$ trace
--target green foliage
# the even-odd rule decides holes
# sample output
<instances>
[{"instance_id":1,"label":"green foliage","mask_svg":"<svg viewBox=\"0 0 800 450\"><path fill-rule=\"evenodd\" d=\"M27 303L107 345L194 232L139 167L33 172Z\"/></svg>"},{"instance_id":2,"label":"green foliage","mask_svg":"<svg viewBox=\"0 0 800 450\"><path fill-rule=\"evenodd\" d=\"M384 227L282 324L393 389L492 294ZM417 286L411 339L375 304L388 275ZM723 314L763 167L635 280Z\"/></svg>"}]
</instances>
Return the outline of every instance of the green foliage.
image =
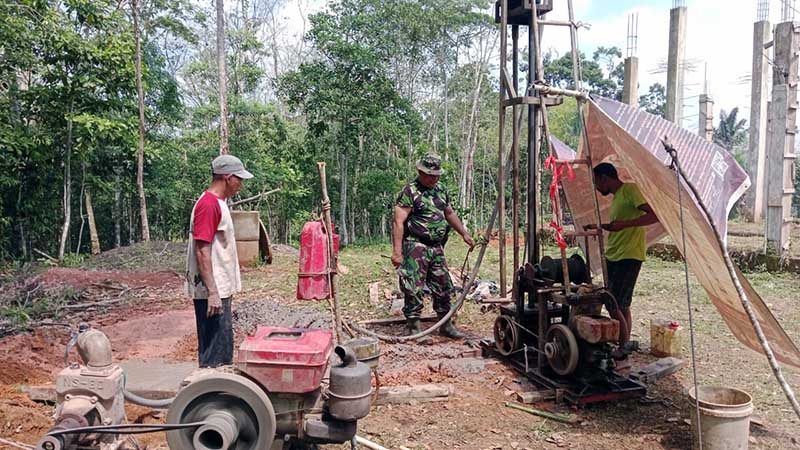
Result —
<instances>
[{"instance_id":1,"label":"green foliage","mask_svg":"<svg viewBox=\"0 0 800 450\"><path fill-rule=\"evenodd\" d=\"M589 61L583 53L580 54L581 76L583 83L583 87L596 94L619 101L622 97L624 69L620 50L616 47L598 47ZM544 55L543 60L545 79L548 84L558 87L575 89L573 72L573 66L571 53L566 53L560 57L555 53L551 51Z\"/></svg>"},{"instance_id":2,"label":"green foliage","mask_svg":"<svg viewBox=\"0 0 800 450\"><path fill-rule=\"evenodd\" d=\"M733 152L746 144L748 137L747 123L746 119L738 119L738 107L734 107L729 113L723 110L720 111L719 124L713 131L713 138L715 143Z\"/></svg>"},{"instance_id":3,"label":"green foliage","mask_svg":"<svg viewBox=\"0 0 800 450\"><path fill-rule=\"evenodd\" d=\"M659 83L654 83L648 88L648 93L644 94L639 97L639 108L644 110L651 114L661 117L665 117L666 97L665 87Z\"/></svg>"}]
</instances>

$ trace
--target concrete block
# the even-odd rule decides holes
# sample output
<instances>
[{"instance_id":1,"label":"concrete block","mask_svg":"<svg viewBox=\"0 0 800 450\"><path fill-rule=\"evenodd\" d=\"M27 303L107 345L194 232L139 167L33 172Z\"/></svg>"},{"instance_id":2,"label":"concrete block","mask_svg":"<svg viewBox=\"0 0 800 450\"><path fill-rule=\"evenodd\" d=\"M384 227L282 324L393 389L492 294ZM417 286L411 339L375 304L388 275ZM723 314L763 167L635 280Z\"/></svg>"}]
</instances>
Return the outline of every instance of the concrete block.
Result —
<instances>
[{"instance_id":1,"label":"concrete block","mask_svg":"<svg viewBox=\"0 0 800 450\"><path fill-rule=\"evenodd\" d=\"M260 233L259 211L231 211L231 216L234 224L235 236L237 241L258 241Z\"/></svg>"},{"instance_id":2,"label":"concrete block","mask_svg":"<svg viewBox=\"0 0 800 450\"><path fill-rule=\"evenodd\" d=\"M240 266L251 266L258 262L259 255L259 240L251 241L239 241L238 238L236 243L237 249L238 259Z\"/></svg>"}]
</instances>

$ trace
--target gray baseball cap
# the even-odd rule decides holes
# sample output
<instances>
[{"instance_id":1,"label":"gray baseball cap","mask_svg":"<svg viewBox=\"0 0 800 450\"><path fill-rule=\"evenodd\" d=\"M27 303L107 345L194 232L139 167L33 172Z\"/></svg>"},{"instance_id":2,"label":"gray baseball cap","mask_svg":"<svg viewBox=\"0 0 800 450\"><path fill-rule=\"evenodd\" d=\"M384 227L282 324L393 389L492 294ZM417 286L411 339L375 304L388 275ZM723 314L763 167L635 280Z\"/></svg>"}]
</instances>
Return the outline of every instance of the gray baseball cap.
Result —
<instances>
[{"instance_id":1,"label":"gray baseball cap","mask_svg":"<svg viewBox=\"0 0 800 450\"><path fill-rule=\"evenodd\" d=\"M234 175L242 179L248 179L253 178L253 175L245 169L240 159L232 155L221 155L212 160L212 173L218 175Z\"/></svg>"}]
</instances>

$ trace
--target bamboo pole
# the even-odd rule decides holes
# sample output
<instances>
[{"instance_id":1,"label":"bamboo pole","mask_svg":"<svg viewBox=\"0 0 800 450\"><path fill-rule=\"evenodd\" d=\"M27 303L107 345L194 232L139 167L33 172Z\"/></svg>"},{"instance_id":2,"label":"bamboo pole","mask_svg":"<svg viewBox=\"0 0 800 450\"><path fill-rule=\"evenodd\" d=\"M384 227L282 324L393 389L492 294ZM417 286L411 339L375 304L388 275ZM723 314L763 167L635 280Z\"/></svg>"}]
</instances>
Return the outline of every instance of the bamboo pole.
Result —
<instances>
[{"instance_id":1,"label":"bamboo pole","mask_svg":"<svg viewBox=\"0 0 800 450\"><path fill-rule=\"evenodd\" d=\"M335 331L338 343L342 343L342 320L339 312L338 303L336 295L335 280L334 276L337 265L337 258L334 250L333 239L333 230L331 216L331 207L327 189L326 170L326 162L317 162L321 181L322 198L323 220L326 230L326 236L328 252L327 259L328 265L327 270L329 291L335 322Z\"/></svg>"},{"instance_id":2,"label":"bamboo pole","mask_svg":"<svg viewBox=\"0 0 800 450\"><path fill-rule=\"evenodd\" d=\"M754 310L739 280L734 266L720 232L712 219L712 215L702 200L700 194L684 172L678 160L677 152L666 139L662 142L666 150L674 160L675 168L691 191L697 203L700 207L713 231L718 244L722 251L727 271L733 282L743 308L752 325L775 377L784 392L796 415L800 418L800 406L791 387L784 377L780 366L769 344Z\"/></svg>"}]
</instances>

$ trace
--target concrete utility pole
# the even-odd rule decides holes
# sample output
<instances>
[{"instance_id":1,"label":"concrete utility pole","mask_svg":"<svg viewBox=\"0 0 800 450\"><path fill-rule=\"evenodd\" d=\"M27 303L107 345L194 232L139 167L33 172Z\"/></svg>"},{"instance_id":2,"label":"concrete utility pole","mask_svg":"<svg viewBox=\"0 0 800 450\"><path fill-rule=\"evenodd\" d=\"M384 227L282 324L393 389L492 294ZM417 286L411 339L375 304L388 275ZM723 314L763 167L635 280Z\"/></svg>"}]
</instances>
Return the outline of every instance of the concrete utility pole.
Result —
<instances>
[{"instance_id":1,"label":"concrete utility pole","mask_svg":"<svg viewBox=\"0 0 800 450\"><path fill-rule=\"evenodd\" d=\"M638 57L636 55L638 44L638 13L629 15L628 20L627 53L624 62L624 79L622 101L627 104L634 107L638 107Z\"/></svg>"},{"instance_id":2,"label":"concrete utility pole","mask_svg":"<svg viewBox=\"0 0 800 450\"><path fill-rule=\"evenodd\" d=\"M699 100L699 113L698 134L709 142L713 142L713 110L714 100L706 93L700 95Z\"/></svg>"},{"instance_id":3,"label":"concrete utility pole","mask_svg":"<svg viewBox=\"0 0 800 450\"><path fill-rule=\"evenodd\" d=\"M622 101L627 104L634 107L638 107L638 57L634 56L629 56L624 61L624 83L623 88Z\"/></svg>"},{"instance_id":4,"label":"concrete utility pole","mask_svg":"<svg viewBox=\"0 0 800 450\"><path fill-rule=\"evenodd\" d=\"M687 20L687 8L682 0L673 0L673 7L670 12L669 46L667 76L667 99L665 111L666 119L680 126L683 112L683 91Z\"/></svg>"},{"instance_id":5,"label":"concrete utility pole","mask_svg":"<svg viewBox=\"0 0 800 450\"><path fill-rule=\"evenodd\" d=\"M782 255L787 248L792 225L791 218L791 201L794 190L795 137L797 130L797 91L800 42L800 30L793 21L779 23L775 28L772 102L769 111L770 127L766 155L766 194L767 198L766 219L766 228L767 250Z\"/></svg>"},{"instance_id":6,"label":"concrete utility pole","mask_svg":"<svg viewBox=\"0 0 800 450\"><path fill-rule=\"evenodd\" d=\"M751 181L751 187L745 194L745 219L752 222L761 222L763 218L764 207L766 143L767 139L767 108L769 93L769 49L764 48L772 39L770 22L765 19L754 23L753 54L751 88L751 102L749 132L749 140L746 169ZM766 18L767 14L762 15Z\"/></svg>"}]
</instances>

